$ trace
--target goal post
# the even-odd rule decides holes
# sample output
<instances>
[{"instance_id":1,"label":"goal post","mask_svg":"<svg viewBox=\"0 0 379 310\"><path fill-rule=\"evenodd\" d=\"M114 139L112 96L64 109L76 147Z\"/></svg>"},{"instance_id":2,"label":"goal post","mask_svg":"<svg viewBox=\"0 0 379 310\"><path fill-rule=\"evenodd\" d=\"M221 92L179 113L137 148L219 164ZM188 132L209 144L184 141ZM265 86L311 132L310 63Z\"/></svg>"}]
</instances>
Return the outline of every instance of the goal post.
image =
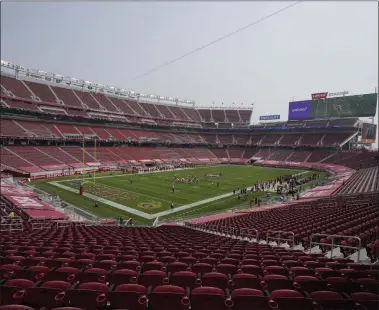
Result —
<instances>
[{"instance_id":1,"label":"goal post","mask_svg":"<svg viewBox=\"0 0 379 310\"><path fill-rule=\"evenodd\" d=\"M79 193L82 197L84 195L85 189L84 185L89 183L92 184L96 184L96 169L93 169L92 173L89 178L85 178L86 173L85 172L86 165L85 162L86 149L85 144L85 136L83 133L82 142L82 162L83 166L82 177L82 181L79 188ZM91 154L95 161L96 163L96 155L97 141L95 137L94 141L93 154Z\"/></svg>"}]
</instances>

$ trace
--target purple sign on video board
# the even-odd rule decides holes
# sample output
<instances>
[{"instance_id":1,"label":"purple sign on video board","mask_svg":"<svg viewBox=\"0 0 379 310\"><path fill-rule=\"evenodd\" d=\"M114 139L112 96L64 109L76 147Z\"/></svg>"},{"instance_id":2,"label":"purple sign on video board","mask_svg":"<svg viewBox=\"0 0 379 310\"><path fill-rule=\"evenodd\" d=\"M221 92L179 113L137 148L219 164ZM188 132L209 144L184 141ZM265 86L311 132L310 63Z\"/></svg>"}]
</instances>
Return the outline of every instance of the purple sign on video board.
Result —
<instances>
[{"instance_id":1,"label":"purple sign on video board","mask_svg":"<svg viewBox=\"0 0 379 310\"><path fill-rule=\"evenodd\" d=\"M305 100L303 101L298 101L290 102L289 105L289 113L288 118L289 120L306 119L310 118L311 114L311 100Z\"/></svg>"}]
</instances>

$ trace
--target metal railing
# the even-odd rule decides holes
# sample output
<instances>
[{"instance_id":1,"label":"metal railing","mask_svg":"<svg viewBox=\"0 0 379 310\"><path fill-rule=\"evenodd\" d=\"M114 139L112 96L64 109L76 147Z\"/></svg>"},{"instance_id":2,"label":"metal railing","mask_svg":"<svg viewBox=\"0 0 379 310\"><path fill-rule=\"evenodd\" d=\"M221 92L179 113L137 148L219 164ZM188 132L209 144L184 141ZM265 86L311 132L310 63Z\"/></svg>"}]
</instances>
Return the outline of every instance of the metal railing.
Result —
<instances>
[{"instance_id":1,"label":"metal railing","mask_svg":"<svg viewBox=\"0 0 379 310\"><path fill-rule=\"evenodd\" d=\"M356 236L335 235L325 234L312 234L310 237L310 254L312 250L312 245L329 246L331 247L331 259L333 256L333 252L334 248L342 248L353 249L358 251L357 258L358 264L360 261L360 251L362 248L362 243L360 238ZM358 241L358 247L341 245L336 243L336 239L354 239ZM331 239L331 243L325 243L315 242L313 241L314 237L323 237Z\"/></svg>"},{"instance_id":2,"label":"metal railing","mask_svg":"<svg viewBox=\"0 0 379 310\"><path fill-rule=\"evenodd\" d=\"M56 225L57 230L58 229L62 228L66 228L70 226L71 222L66 220L57 220L59 221L55 221Z\"/></svg>"},{"instance_id":3,"label":"metal railing","mask_svg":"<svg viewBox=\"0 0 379 310\"><path fill-rule=\"evenodd\" d=\"M0 218L0 231L2 232L6 232L6 231L10 232L15 231L23 231L24 229L23 221L20 217L16 216L12 218L11 218L8 216L4 216Z\"/></svg>"},{"instance_id":4,"label":"metal railing","mask_svg":"<svg viewBox=\"0 0 379 310\"><path fill-rule=\"evenodd\" d=\"M276 241L278 245L282 244L284 241L289 243L291 247L295 246L295 241L294 232L290 231L278 231L268 230L266 234L266 240L268 244L271 241ZM291 236L291 238L286 237L288 236Z\"/></svg>"},{"instance_id":5,"label":"metal railing","mask_svg":"<svg viewBox=\"0 0 379 310\"><path fill-rule=\"evenodd\" d=\"M32 230L38 230L50 228L52 224L52 220L50 219L30 219L28 222L28 224Z\"/></svg>"},{"instance_id":6,"label":"metal railing","mask_svg":"<svg viewBox=\"0 0 379 310\"><path fill-rule=\"evenodd\" d=\"M258 241L260 236L259 233L260 232L256 229L252 229L242 228L244 229L240 229L240 236L244 238L255 239Z\"/></svg>"}]
</instances>

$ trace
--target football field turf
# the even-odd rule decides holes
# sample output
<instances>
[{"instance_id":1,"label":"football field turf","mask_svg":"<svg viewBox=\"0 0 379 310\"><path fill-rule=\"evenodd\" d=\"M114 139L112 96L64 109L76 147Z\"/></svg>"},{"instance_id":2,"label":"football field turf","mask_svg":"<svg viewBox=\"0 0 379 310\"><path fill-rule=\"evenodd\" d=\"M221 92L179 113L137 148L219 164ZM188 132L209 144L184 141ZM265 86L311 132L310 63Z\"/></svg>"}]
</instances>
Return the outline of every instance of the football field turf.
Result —
<instances>
[{"instance_id":1,"label":"football field turf","mask_svg":"<svg viewBox=\"0 0 379 310\"><path fill-rule=\"evenodd\" d=\"M181 219L182 217L199 216L206 213L220 211L238 207L247 207L251 199L257 196L261 196L266 193L249 193L248 197L239 199L231 194L234 189L238 189L245 185L249 187L257 182L275 178L279 176L296 174L305 171L300 170L234 165L218 165L171 171L143 174L97 174L95 183L85 183L85 196L79 196L79 187L83 176L74 176L52 180L41 180L33 182L35 186L51 194L58 195L65 201L100 217L115 218L122 216L124 218L133 217L135 223L150 223L158 216L162 219ZM191 176L198 179L190 184L186 182L182 183L173 180L186 179ZM99 207L94 207L95 201L99 201ZM94 180L86 177L85 182ZM171 211L171 202L175 207Z\"/></svg>"}]
</instances>

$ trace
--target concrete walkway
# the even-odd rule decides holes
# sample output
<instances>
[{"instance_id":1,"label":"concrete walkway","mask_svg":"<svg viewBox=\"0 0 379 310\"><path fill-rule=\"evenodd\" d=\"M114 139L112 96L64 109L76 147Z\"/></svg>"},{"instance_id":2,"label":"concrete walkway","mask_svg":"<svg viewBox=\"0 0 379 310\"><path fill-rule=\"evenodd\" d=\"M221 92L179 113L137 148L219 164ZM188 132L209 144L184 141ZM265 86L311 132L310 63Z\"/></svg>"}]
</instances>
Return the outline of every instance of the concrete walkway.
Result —
<instances>
[{"instance_id":1,"label":"concrete walkway","mask_svg":"<svg viewBox=\"0 0 379 310\"><path fill-rule=\"evenodd\" d=\"M134 209L107 199L88 193L84 192L84 196L116 208L143 218L151 220L152 219L163 216L176 213L185 210L196 207L200 205L208 203L232 196L233 192L228 193L199 201L189 204L180 206L173 209L163 211L153 214L146 213L142 211ZM48 182L50 184L68 191L78 194L78 190L64 185L58 182ZM251 187L247 189L251 191Z\"/></svg>"}]
</instances>

